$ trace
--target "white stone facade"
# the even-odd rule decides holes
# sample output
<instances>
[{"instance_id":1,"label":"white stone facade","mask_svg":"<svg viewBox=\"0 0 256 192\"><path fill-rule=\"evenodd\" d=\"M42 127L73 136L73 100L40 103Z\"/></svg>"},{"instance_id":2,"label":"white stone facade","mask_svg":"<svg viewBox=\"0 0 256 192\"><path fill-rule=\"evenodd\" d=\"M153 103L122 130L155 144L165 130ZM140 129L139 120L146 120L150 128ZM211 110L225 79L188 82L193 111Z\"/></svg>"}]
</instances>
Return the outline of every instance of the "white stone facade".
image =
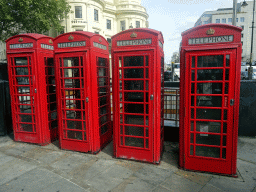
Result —
<instances>
[{"instance_id":1,"label":"white stone facade","mask_svg":"<svg viewBox=\"0 0 256 192\"><path fill-rule=\"evenodd\" d=\"M253 1L247 1L245 2L249 5L243 6L242 7L243 2L237 4L237 13L236 26L242 27L243 28L241 40L242 44L243 44L242 49L243 50L242 55L242 61L244 62L248 61L249 62L251 50L252 21L253 13ZM200 25L211 23L224 23L232 25L232 21L233 9L231 8L228 8L224 9L219 9L215 11L208 11L204 12L200 18L199 18L195 24L195 26ZM253 48L252 61L256 61L256 29L254 29L253 42ZM256 21L256 13L254 17L255 23Z\"/></svg>"},{"instance_id":2,"label":"white stone facade","mask_svg":"<svg viewBox=\"0 0 256 192\"><path fill-rule=\"evenodd\" d=\"M122 31L131 27L135 28L137 27L144 28L148 27L148 15L145 8L141 4L141 0L67 0L71 7L71 11L68 16L68 18L63 20L61 24L64 28L64 33L69 32L80 30L98 33L103 36L110 42L112 36Z\"/></svg>"}]
</instances>

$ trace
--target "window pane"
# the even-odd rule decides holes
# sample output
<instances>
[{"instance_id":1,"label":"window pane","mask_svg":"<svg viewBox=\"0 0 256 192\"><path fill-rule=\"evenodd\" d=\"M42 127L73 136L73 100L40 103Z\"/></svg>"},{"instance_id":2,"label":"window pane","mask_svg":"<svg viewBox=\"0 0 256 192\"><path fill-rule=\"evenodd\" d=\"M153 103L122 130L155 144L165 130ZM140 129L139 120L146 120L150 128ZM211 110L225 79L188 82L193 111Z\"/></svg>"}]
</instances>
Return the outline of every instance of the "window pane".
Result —
<instances>
[{"instance_id":1,"label":"window pane","mask_svg":"<svg viewBox=\"0 0 256 192\"><path fill-rule=\"evenodd\" d=\"M223 70L221 69L208 69L206 70L198 70L197 73L197 79L198 81L203 80L223 80Z\"/></svg>"},{"instance_id":2,"label":"window pane","mask_svg":"<svg viewBox=\"0 0 256 192\"><path fill-rule=\"evenodd\" d=\"M198 83L197 86L197 93L200 94L222 94L222 83Z\"/></svg>"},{"instance_id":3,"label":"window pane","mask_svg":"<svg viewBox=\"0 0 256 192\"><path fill-rule=\"evenodd\" d=\"M197 67L223 67L223 55L214 55L210 56L199 56L198 58Z\"/></svg>"},{"instance_id":4,"label":"window pane","mask_svg":"<svg viewBox=\"0 0 256 192\"><path fill-rule=\"evenodd\" d=\"M94 20L97 21L98 21L98 10L94 9Z\"/></svg>"},{"instance_id":5,"label":"window pane","mask_svg":"<svg viewBox=\"0 0 256 192\"><path fill-rule=\"evenodd\" d=\"M216 158L220 158L220 148L211 147L197 146L196 147L196 156L212 157Z\"/></svg>"},{"instance_id":6,"label":"window pane","mask_svg":"<svg viewBox=\"0 0 256 192\"><path fill-rule=\"evenodd\" d=\"M82 6L75 6L75 18L82 18Z\"/></svg>"}]
</instances>

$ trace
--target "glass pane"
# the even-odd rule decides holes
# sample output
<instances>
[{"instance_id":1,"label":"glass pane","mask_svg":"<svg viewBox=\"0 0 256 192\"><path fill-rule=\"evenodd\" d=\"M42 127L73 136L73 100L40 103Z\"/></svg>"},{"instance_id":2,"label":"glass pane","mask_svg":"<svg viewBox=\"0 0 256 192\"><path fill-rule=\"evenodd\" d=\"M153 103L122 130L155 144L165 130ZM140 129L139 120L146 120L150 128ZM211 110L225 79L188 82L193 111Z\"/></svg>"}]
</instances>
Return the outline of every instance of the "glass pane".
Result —
<instances>
[{"instance_id":1,"label":"glass pane","mask_svg":"<svg viewBox=\"0 0 256 192\"><path fill-rule=\"evenodd\" d=\"M67 130L67 137L70 139L83 140L82 136L82 132L72 131Z\"/></svg>"},{"instance_id":2,"label":"glass pane","mask_svg":"<svg viewBox=\"0 0 256 192\"><path fill-rule=\"evenodd\" d=\"M201 121L197 121L196 124L196 131L203 132L207 132L220 133L221 127L221 123L219 122L211 122Z\"/></svg>"},{"instance_id":3,"label":"glass pane","mask_svg":"<svg viewBox=\"0 0 256 192\"><path fill-rule=\"evenodd\" d=\"M101 135L102 135L108 131L108 124L106 124L102 126L101 129Z\"/></svg>"},{"instance_id":4,"label":"glass pane","mask_svg":"<svg viewBox=\"0 0 256 192\"><path fill-rule=\"evenodd\" d=\"M20 85L29 85L29 77L16 77L17 83ZM31 79L31 83L32 85L32 81Z\"/></svg>"},{"instance_id":5,"label":"glass pane","mask_svg":"<svg viewBox=\"0 0 256 192\"><path fill-rule=\"evenodd\" d=\"M197 96L197 106L201 106L216 107L221 107L222 105L222 97L220 96Z\"/></svg>"},{"instance_id":6,"label":"glass pane","mask_svg":"<svg viewBox=\"0 0 256 192\"><path fill-rule=\"evenodd\" d=\"M105 67L107 62L107 59L105 58L98 58L98 66L102 66Z\"/></svg>"},{"instance_id":7,"label":"glass pane","mask_svg":"<svg viewBox=\"0 0 256 192\"><path fill-rule=\"evenodd\" d=\"M144 104L124 104L124 112L127 113L144 113Z\"/></svg>"},{"instance_id":8,"label":"glass pane","mask_svg":"<svg viewBox=\"0 0 256 192\"><path fill-rule=\"evenodd\" d=\"M123 126L120 126L120 133L122 136L123 132Z\"/></svg>"},{"instance_id":9,"label":"glass pane","mask_svg":"<svg viewBox=\"0 0 256 192\"><path fill-rule=\"evenodd\" d=\"M224 70L226 71L225 74L225 80L229 80L229 69Z\"/></svg>"},{"instance_id":10,"label":"glass pane","mask_svg":"<svg viewBox=\"0 0 256 192\"><path fill-rule=\"evenodd\" d=\"M82 80L78 79L64 79L64 84L65 88L80 88L80 81Z\"/></svg>"},{"instance_id":11,"label":"glass pane","mask_svg":"<svg viewBox=\"0 0 256 192\"><path fill-rule=\"evenodd\" d=\"M79 71L79 69L77 68L71 68L67 69L64 69L64 77L79 77L80 76Z\"/></svg>"},{"instance_id":12,"label":"glass pane","mask_svg":"<svg viewBox=\"0 0 256 192\"><path fill-rule=\"evenodd\" d=\"M146 139L146 144L145 148L149 148L149 141L150 140Z\"/></svg>"},{"instance_id":13,"label":"glass pane","mask_svg":"<svg viewBox=\"0 0 256 192\"><path fill-rule=\"evenodd\" d=\"M33 132L33 125L31 124L20 124L20 130L22 131L29 132Z\"/></svg>"},{"instance_id":14,"label":"glass pane","mask_svg":"<svg viewBox=\"0 0 256 192\"><path fill-rule=\"evenodd\" d=\"M144 127L139 127L129 126L125 126L125 135L141 136L144 136Z\"/></svg>"},{"instance_id":15,"label":"glass pane","mask_svg":"<svg viewBox=\"0 0 256 192\"><path fill-rule=\"evenodd\" d=\"M197 86L197 93L200 94L222 94L222 83L198 83Z\"/></svg>"},{"instance_id":16,"label":"glass pane","mask_svg":"<svg viewBox=\"0 0 256 192\"><path fill-rule=\"evenodd\" d=\"M220 146L220 135L216 135L204 134L196 134L196 144L214 145Z\"/></svg>"},{"instance_id":17,"label":"glass pane","mask_svg":"<svg viewBox=\"0 0 256 192\"><path fill-rule=\"evenodd\" d=\"M100 96L99 101L100 106L108 104L107 103L107 97L101 97Z\"/></svg>"},{"instance_id":18,"label":"glass pane","mask_svg":"<svg viewBox=\"0 0 256 192\"><path fill-rule=\"evenodd\" d=\"M221 145L226 146L226 136L224 134L223 139L223 144Z\"/></svg>"},{"instance_id":19,"label":"glass pane","mask_svg":"<svg viewBox=\"0 0 256 192\"><path fill-rule=\"evenodd\" d=\"M53 112L50 114L51 120L53 120L57 119L57 112Z\"/></svg>"},{"instance_id":20,"label":"glass pane","mask_svg":"<svg viewBox=\"0 0 256 192\"><path fill-rule=\"evenodd\" d=\"M25 57L21 57L19 58L15 58L15 64L16 66L21 65L28 65L27 58Z\"/></svg>"},{"instance_id":21,"label":"glass pane","mask_svg":"<svg viewBox=\"0 0 256 192\"><path fill-rule=\"evenodd\" d=\"M129 92L127 93L128 92L124 93L124 101L135 102L144 102L144 93L142 92Z\"/></svg>"},{"instance_id":22,"label":"glass pane","mask_svg":"<svg viewBox=\"0 0 256 192\"><path fill-rule=\"evenodd\" d=\"M82 109L81 101L79 100L66 100L66 109Z\"/></svg>"},{"instance_id":23,"label":"glass pane","mask_svg":"<svg viewBox=\"0 0 256 192\"><path fill-rule=\"evenodd\" d=\"M101 107L100 110L100 115L103 115L107 113L107 107L105 106L103 107Z\"/></svg>"},{"instance_id":24,"label":"glass pane","mask_svg":"<svg viewBox=\"0 0 256 192\"><path fill-rule=\"evenodd\" d=\"M193 145L190 145L190 155L193 155L194 147Z\"/></svg>"},{"instance_id":25,"label":"glass pane","mask_svg":"<svg viewBox=\"0 0 256 192\"><path fill-rule=\"evenodd\" d=\"M126 115L125 118L125 124L133 124L140 125L144 125L144 116L132 115Z\"/></svg>"},{"instance_id":26,"label":"glass pane","mask_svg":"<svg viewBox=\"0 0 256 192\"><path fill-rule=\"evenodd\" d=\"M223 67L223 57L224 59L223 55L213 55L211 56L198 56L197 66L198 68L203 67Z\"/></svg>"},{"instance_id":27,"label":"glass pane","mask_svg":"<svg viewBox=\"0 0 256 192\"><path fill-rule=\"evenodd\" d=\"M150 69L146 68L146 72L145 77L148 78L149 76L149 70ZM162 76L162 73L161 74Z\"/></svg>"},{"instance_id":28,"label":"glass pane","mask_svg":"<svg viewBox=\"0 0 256 192\"><path fill-rule=\"evenodd\" d=\"M103 115L100 119L100 125L105 124L108 120L107 116L105 115L104 117Z\"/></svg>"},{"instance_id":29,"label":"glass pane","mask_svg":"<svg viewBox=\"0 0 256 192\"><path fill-rule=\"evenodd\" d=\"M220 148L210 147L200 146L196 146L196 156L202 156L207 157L220 158Z\"/></svg>"},{"instance_id":30,"label":"glass pane","mask_svg":"<svg viewBox=\"0 0 256 192\"><path fill-rule=\"evenodd\" d=\"M82 120L82 111L75 111L67 110L63 112L66 113L66 118L69 119L78 119ZM83 113L83 117L86 117L84 115Z\"/></svg>"},{"instance_id":31,"label":"glass pane","mask_svg":"<svg viewBox=\"0 0 256 192\"><path fill-rule=\"evenodd\" d=\"M31 104L31 97L29 96L18 96L19 99L19 103L22 104Z\"/></svg>"},{"instance_id":32,"label":"glass pane","mask_svg":"<svg viewBox=\"0 0 256 192\"><path fill-rule=\"evenodd\" d=\"M126 146L139 147L143 148L144 146L144 139L142 138L137 138L129 137L125 137L125 144Z\"/></svg>"},{"instance_id":33,"label":"glass pane","mask_svg":"<svg viewBox=\"0 0 256 192\"><path fill-rule=\"evenodd\" d=\"M191 70L191 81L195 81L195 70Z\"/></svg>"},{"instance_id":34,"label":"glass pane","mask_svg":"<svg viewBox=\"0 0 256 192\"><path fill-rule=\"evenodd\" d=\"M194 119L194 108L191 108L191 119Z\"/></svg>"},{"instance_id":35,"label":"glass pane","mask_svg":"<svg viewBox=\"0 0 256 192\"><path fill-rule=\"evenodd\" d=\"M192 132L190 135L190 143L194 143L194 134Z\"/></svg>"},{"instance_id":36,"label":"glass pane","mask_svg":"<svg viewBox=\"0 0 256 192\"><path fill-rule=\"evenodd\" d=\"M16 75L29 75L28 70L28 68L26 67L16 67L15 70L16 71Z\"/></svg>"},{"instance_id":37,"label":"glass pane","mask_svg":"<svg viewBox=\"0 0 256 192\"><path fill-rule=\"evenodd\" d=\"M122 59L123 58L119 57L119 67L122 67Z\"/></svg>"},{"instance_id":38,"label":"glass pane","mask_svg":"<svg viewBox=\"0 0 256 192\"><path fill-rule=\"evenodd\" d=\"M227 83L225 83L225 94L228 94L229 84Z\"/></svg>"},{"instance_id":39,"label":"glass pane","mask_svg":"<svg viewBox=\"0 0 256 192\"><path fill-rule=\"evenodd\" d=\"M228 110L224 109L224 115L223 119L226 120L227 120L227 111Z\"/></svg>"},{"instance_id":40,"label":"glass pane","mask_svg":"<svg viewBox=\"0 0 256 192\"><path fill-rule=\"evenodd\" d=\"M124 67L133 66L143 66L144 64L144 57L142 56L134 56L130 57L124 57Z\"/></svg>"},{"instance_id":41,"label":"glass pane","mask_svg":"<svg viewBox=\"0 0 256 192\"><path fill-rule=\"evenodd\" d=\"M196 67L195 66L195 56L192 56L192 68Z\"/></svg>"},{"instance_id":42,"label":"glass pane","mask_svg":"<svg viewBox=\"0 0 256 192\"><path fill-rule=\"evenodd\" d=\"M191 96L191 106L194 106L194 96Z\"/></svg>"},{"instance_id":43,"label":"glass pane","mask_svg":"<svg viewBox=\"0 0 256 192\"><path fill-rule=\"evenodd\" d=\"M122 70L119 70L119 79L122 79Z\"/></svg>"},{"instance_id":44,"label":"glass pane","mask_svg":"<svg viewBox=\"0 0 256 192\"><path fill-rule=\"evenodd\" d=\"M223 70L221 69L208 69L206 70L198 70L197 73L197 79L198 81L202 80L200 81L209 80L223 80Z\"/></svg>"},{"instance_id":45,"label":"glass pane","mask_svg":"<svg viewBox=\"0 0 256 192\"><path fill-rule=\"evenodd\" d=\"M221 109L196 109L196 118L199 119L206 119L221 120Z\"/></svg>"},{"instance_id":46,"label":"glass pane","mask_svg":"<svg viewBox=\"0 0 256 192\"><path fill-rule=\"evenodd\" d=\"M138 80L140 81L124 81L124 90L144 90L144 81L142 80Z\"/></svg>"},{"instance_id":47,"label":"glass pane","mask_svg":"<svg viewBox=\"0 0 256 192\"><path fill-rule=\"evenodd\" d=\"M18 88L17 86L18 94L28 94L29 96L30 92L30 87L25 87L19 86Z\"/></svg>"},{"instance_id":48,"label":"glass pane","mask_svg":"<svg viewBox=\"0 0 256 192\"><path fill-rule=\"evenodd\" d=\"M98 68L98 75L99 77L103 76L107 76L106 73L106 68Z\"/></svg>"},{"instance_id":49,"label":"glass pane","mask_svg":"<svg viewBox=\"0 0 256 192\"><path fill-rule=\"evenodd\" d=\"M29 105L19 105L18 109L19 108L20 109L19 113L31 113L31 106Z\"/></svg>"},{"instance_id":50,"label":"glass pane","mask_svg":"<svg viewBox=\"0 0 256 192\"><path fill-rule=\"evenodd\" d=\"M225 159L226 159L226 148L222 148L222 158Z\"/></svg>"},{"instance_id":51,"label":"glass pane","mask_svg":"<svg viewBox=\"0 0 256 192\"><path fill-rule=\"evenodd\" d=\"M148 66L149 61L149 57L147 55L146 57L145 66Z\"/></svg>"},{"instance_id":52,"label":"glass pane","mask_svg":"<svg viewBox=\"0 0 256 192\"><path fill-rule=\"evenodd\" d=\"M31 122L32 124L32 116L30 115L18 115L20 116L19 120L20 118L20 122L27 122L27 123Z\"/></svg>"},{"instance_id":53,"label":"glass pane","mask_svg":"<svg viewBox=\"0 0 256 192\"><path fill-rule=\"evenodd\" d=\"M194 121L191 121L191 126L190 124L191 128L191 129L189 130L194 131Z\"/></svg>"},{"instance_id":54,"label":"glass pane","mask_svg":"<svg viewBox=\"0 0 256 192\"><path fill-rule=\"evenodd\" d=\"M66 120L66 124L68 129L75 129L82 130L83 126L82 128L82 121L78 121Z\"/></svg>"},{"instance_id":55,"label":"glass pane","mask_svg":"<svg viewBox=\"0 0 256 192\"><path fill-rule=\"evenodd\" d=\"M64 67L68 67L79 66L79 58L77 57L74 57L70 58L65 58L63 59Z\"/></svg>"},{"instance_id":56,"label":"glass pane","mask_svg":"<svg viewBox=\"0 0 256 192\"><path fill-rule=\"evenodd\" d=\"M134 69L124 69L124 78L144 78L144 69L138 68L140 69L136 69L132 68Z\"/></svg>"},{"instance_id":57,"label":"glass pane","mask_svg":"<svg viewBox=\"0 0 256 192\"><path fill-rule=\"evenodd\" d=\"M226 67L229 67L230 63L230 55L226 55Z\"/></svg>"},{"instance_id":58,"label":"glass pane","mask_svg":"<svg viewBox=\"0 0 256 192\"><path fill-rule=\"evenodd\" d=\"M195 87L195 83L191 83L191 93L194 94Z\"/></svg>"},{"instance_id":59,"label":"glass pane","mask_svg":"<svg viewBox=\"0 0 256 192\"><path fill-rule=\"evenodd\" d=\"M223 133L227 133L227 123L225 122L223 122Z\"/></svg>"}]
</instances>

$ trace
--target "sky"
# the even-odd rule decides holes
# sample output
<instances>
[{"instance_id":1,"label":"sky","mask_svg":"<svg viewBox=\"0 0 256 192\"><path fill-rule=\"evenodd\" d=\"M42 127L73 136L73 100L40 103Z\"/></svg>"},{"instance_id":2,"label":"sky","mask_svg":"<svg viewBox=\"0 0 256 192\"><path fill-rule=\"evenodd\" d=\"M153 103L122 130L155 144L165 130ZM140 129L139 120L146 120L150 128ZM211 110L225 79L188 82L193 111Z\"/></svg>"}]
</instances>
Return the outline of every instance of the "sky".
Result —
<instances>
[{"instance_id":1,"label":"sky","mask_svg":"<svg viewBox=\"0 0 256 192\"><path fill-rule=\"evenodd\" d=\"M179 48L181 39L181 33L186 30L193 27L195 23L199 18L205 11L213 11L219 8L233 8L233 0L141 0L141 5L145 7L149 16L148 20L149 22L149 28L151 28L162 32L164 37L164 41L165 63L171 63L171 58L174 52L179 52ZM244 0L237 0L238 3Z\"/></svg>"}]
</instances>

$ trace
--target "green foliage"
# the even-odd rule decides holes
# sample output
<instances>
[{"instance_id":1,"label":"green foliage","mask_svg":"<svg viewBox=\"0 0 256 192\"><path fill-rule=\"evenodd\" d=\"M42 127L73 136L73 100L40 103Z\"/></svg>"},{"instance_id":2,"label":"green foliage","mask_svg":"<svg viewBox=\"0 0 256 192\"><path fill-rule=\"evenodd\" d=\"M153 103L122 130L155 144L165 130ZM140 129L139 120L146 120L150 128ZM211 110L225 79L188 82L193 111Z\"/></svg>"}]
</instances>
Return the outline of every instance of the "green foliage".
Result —
<instances>
[{"instance_id":1,"label":"green foliage","mask_svg":"<svg viewBox=\"0 0 256 192\"><path fill-rule=\"evenodd\" d=\"M0 40L3 41L12 36L21 33L43 33L48 31L52 28L60 32L63 29L60 23L61 20L65 18L70 10L70 6L68 4L65 0L0 0Z\"/></svg>"}]
</instances>

